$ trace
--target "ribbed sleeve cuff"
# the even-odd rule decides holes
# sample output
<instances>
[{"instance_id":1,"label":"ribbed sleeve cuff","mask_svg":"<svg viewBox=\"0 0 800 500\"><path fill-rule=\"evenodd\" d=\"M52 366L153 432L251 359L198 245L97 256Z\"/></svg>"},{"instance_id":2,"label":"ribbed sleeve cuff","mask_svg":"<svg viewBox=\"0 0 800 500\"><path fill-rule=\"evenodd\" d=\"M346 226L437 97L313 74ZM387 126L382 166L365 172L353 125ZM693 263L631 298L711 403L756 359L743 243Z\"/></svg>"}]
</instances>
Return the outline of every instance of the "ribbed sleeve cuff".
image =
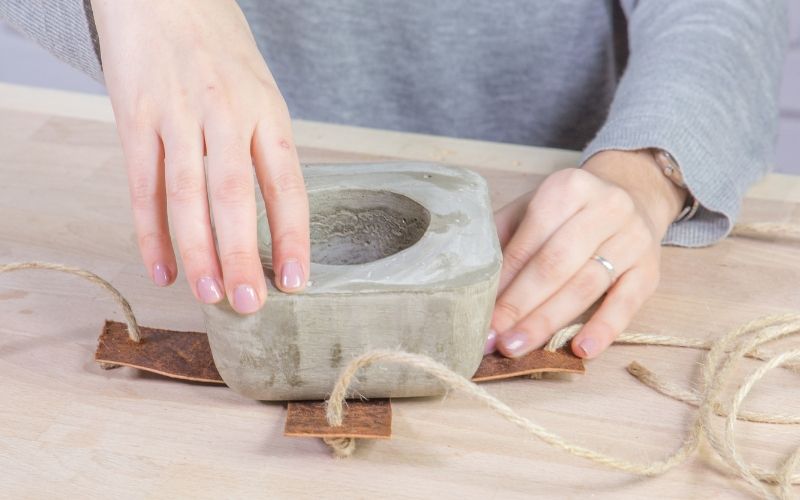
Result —
<instances>
[{"instance_id":1,"label":"ribbed sleeve cuff","mask_svg":"<svg viewBox=\"0 0 800 500\"><path fill-rule=\"evenodd\" d=\"M99 42L95 26L90 0L71 0L55 2L47 0L28 0L8 1L0 0L0 20L5 21L28 38L34 41L58 58L88 75L100 83L105 83L100 62Z\"/></svg>"},{"instance_id":2,"label":"ribbed sleeve cuff","mask_svg":"<svg viewBox=\"0 0 800 500\"><path fill-rule=\"evenodd\" d=\"M663 239L662 244L692 247L708 246L725 237L730 231L740 211L743 193L739 193L742 183L734 181L727 172L744 171L735 167L727 168L726 162L733 161L728 158L717 158L695 137L684 128L676 125L669 117L653 116L637 116L636 121L616 120L608 121L583 152L581 164L600 151L609 150L635 150L649 148L661 148L671 153L680 166L689 191L700 202L700 208L692 219L672 224Z\"/></svg>"}]
</instances>

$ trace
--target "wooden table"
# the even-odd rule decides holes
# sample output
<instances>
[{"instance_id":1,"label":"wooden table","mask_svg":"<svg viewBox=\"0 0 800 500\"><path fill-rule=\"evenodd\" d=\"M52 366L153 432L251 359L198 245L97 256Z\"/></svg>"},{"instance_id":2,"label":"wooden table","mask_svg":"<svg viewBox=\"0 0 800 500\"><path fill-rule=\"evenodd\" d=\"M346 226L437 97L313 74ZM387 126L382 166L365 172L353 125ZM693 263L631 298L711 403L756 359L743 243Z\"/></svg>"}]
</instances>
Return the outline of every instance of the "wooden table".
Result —
<instances>
[{"instance_id":1,"label":"wooden table","mask_svg":"<svg viewBox=\"0 0 800 500\"><path fill-rule=\"evenodd\" d=\"M191 497L217 498L278 496L483 498L546 497L750 497L742 482L730 479L703 455L663 476L643 479L607 469L547 447L461 394L394 402L394 438L390 441L364 443L350 460L334 461L320 440L283 438L284 405L250 401L225 388L178 382L126 369L103 371L92 361L96 338L105 319L122 317L103 292L73 277L34 271L0 275L0 497L162 498ZM148 281L136 248L120 149L106 98L0 85L0 262L46 260L89 268L108 279L128 297L142 325L203 331L202 316L182 278L172 288L158 289ZM702 353L686 349L616 346L588 366L587 375L567 380L517 380L488 384L488 390L528 417L574 441L633 460L646 461L666 455L680 444L693 410L640 385L623 368L634 359L686 388L696 379ZM703 250L665 249L661 287L636 318L634 330L710 338L759 315L800 310L800 248L793 244L736 239ZM473 167L488 178L496 207L536 184L544 173L575 163L576 153L311 123L295 123L302 161L354 161L390 158L440 161ZM772 175L750 192L743 219L800 223L800 178ZM738 441L747 458L772 467L800 441L795 427L740 423ZM746 407L800 414L796 376L778 370L756 388Z\"/></svg>"}]
</instances>

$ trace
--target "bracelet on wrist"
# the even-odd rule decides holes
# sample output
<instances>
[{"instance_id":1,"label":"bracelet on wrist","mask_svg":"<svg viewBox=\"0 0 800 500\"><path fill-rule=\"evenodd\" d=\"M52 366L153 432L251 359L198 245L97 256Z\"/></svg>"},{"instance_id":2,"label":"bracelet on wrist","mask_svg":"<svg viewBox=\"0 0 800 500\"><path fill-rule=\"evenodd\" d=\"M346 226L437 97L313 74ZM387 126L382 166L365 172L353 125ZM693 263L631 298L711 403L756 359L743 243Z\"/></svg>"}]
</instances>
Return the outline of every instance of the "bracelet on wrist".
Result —
<instances>
[{"instance_id":1,"label":"bracelet on wrist","mask_svg":"<svg viewBox=\"0 0 800 500\"><path fill-rule=\"evenodd\" d=\"M682 209L672 223L690 220L697 212L700 206L699 202L690 192L684 180L682 172L677 162L669 152L659 148L651 148L651 153L656 163L666 177L678 187L686 190L687 195Z\"/></svg>"}]
</instances>

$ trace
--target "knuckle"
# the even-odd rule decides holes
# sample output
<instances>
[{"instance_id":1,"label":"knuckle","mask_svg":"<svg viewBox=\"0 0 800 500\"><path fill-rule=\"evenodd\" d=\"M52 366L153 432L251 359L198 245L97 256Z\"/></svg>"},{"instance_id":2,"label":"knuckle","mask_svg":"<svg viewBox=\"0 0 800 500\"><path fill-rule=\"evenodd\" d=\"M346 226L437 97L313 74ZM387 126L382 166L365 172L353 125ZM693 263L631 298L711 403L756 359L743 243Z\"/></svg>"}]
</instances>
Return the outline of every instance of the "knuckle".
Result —
<instances>
[{"instance_id":1,"label":"knuckle","mask_svg":"<svg viewBox=\"0 0 800 500\"><path fill-rule=\"evenodd\" d=\"M245 173L239 174L226 174L219 182L213 190L213 197L216 202L224 204L238 204L254 196L254 192L252 184L252 179Z\"/></svg>"},{"instance_id":2,"label":"knuckle","mask_svg":"<svg viewBox=\"0 0 800 500\"><path fill-rule=\"evenodd\" d=\"M159 106L155 103L155 99L149 95L138 92L128 102L128 106L123 106L120 110L120 121L121 129L128 133L138 134L153 128L153 124L157 119Z\"/></svg>"},{"instance_id":3,"label":"knuckle","mask_svg":"<svg viewBox=\"0 0 800 500\"><path fill-rule=\"evenodd\" d=\"M230 161L244 161L246 156L248 163L250 158L249 152L250 148L250 142L249 127L244 119L240 119L240 114L230 109L226 108L215 111L215 115L209 121L210 125L206 127L207 131L207 138L220 158L224 158Z\"/></svg>"},{"instance_id":4,"label":"knuckle","mask_svg":"<svg viewBox=\"0 0 800 500\"><path fill-rule=\"evenodd\" d=\"M285 102L285 100L276 82L268 75L258 75L257 80L259 87L259 93L262 97L266 107L271 108L276 108L280 111L286 110L288 114L288 108Z\"/></svg>"},{"instance_id":5,"label":"knuckle","mask_svg":"<svg viewBox=\"0 0 800 500\"><path fill-rule=\"evenodd\" d=\"M615 188L608 194L607 201L612 208L612 209L621 214L630 214L634 212L635 206L632 198L623 188Z\"/></svg>"},{"instance_id":6,"label":"knuckle","mask_svg":"<svg viewBox=\"0 0 800 500\"><path fill-rule=\"evenodd\" d=\"M187 270L206 268L212 262L214 254L212 249L204 245L194 245L181 248L181 257Z\"/></svg>"},{"instance_id":7,"label":"knuckle","mask_svg":"<svg viewBox=\"0 0 800 500\"><path fill-rule=\"evenodd\" d=\"M517 305L506 299L499 299L495 306L495 316L500 318L505 322L511 324L516 323L522 315L521 309Z\"/></svg>"},{"instance_id":8,"label":"knuckle","mask_svg":"<svg viewBox=\"0 0 800 500\"><path fill-rule=\"evenodd\" d=\"M127 133L123 138L123 143L126 165L129 170L134 172L139 171L146 171L151 169L153 164L157 159L154 149L158 147L153 144L154 141L147 141L155 135L155 131L151 129L150 131L139 133Z\"/></svg>"},{"instance_id":9,"label":"knuckle","mask_svg":"<svg viewBox=\"0 0 800 500\"><path fill-rule=\"evenodd\" d=\"M252 266L254 262L258 262L258 256L256 252L244 249L231 249L224 253L221 258L221 262L224 269L231 271L242 271Z\"/></svg>"},{"instance_id":10,"label":"knuckle","mask_svg":"<svg viewBox=\"0 0 800 500\"><path fill-rule=\"evenodd\" d=\"M156 184L149 176L143 175L132 175L129 185L131 204L134 210L140 210L150 208L153 204L158 194Z\"/></svg>"},{"instance_id":11,"label":"knuckle","mask_svg":"<svg viewBox=\"0 0 800 500\"><path fill-rule=\"evenodd\" d=\"M503 265L510 271L515 273L521 269L528 261L530 257L529 253L521 246L510 246L505 249L503 257Z\"/></svg>"},{"instance_id":12,"label":"knuckle","mask_svg":"<svg viewBox=\"0 0 800 500\"><path fill-rule=\"evenodd\" d=\"M272 235L272 241L275 246L279 246L283 249L288 249L288 247L305 247L304 253L308 253L309 234L298 229L298 228L293 227L283 230L274 232Z\"/></svg>"},{"instance_id":13,"label":"knuckle","mask_svg":"<svg viewBox=\"0 0 800 500\"><path fill-rule=\"evenodd\" d=\"M305 184L302 176L299 172L292 171L285 172L273 177L266 183L265 190L268 197L298 196L305 193Z\"/></svg>"},{"instance_id":14,"label":"knuckle","mask_svg":"<svg viewBox=\"0 0 800 500\"><path fill-rule=\"evenodd\" d=\"M573 287L575 294L579 301L585 303L594 301L603 291L604 282L602 280L608 281L607 276L598 274L601 273L605 274L602 269L598 269L597 272L584 272L580 273L574 278Z\"/></svg>"},{"instance_id":15,"label":"knuckle","mask_svg":"<svg viewBox=\"0 0 800 500\"><path fill-rule=\"evenodd\" d=\"M544 333L548 335L552 335L557 330L555 321L552 316L546 313L539 313L531 318L530 322L533 326L532 330L536 332L540 332Z\"/></svg>"},{"instance_id":16,"label":"knuckle","mask_svg":"<svg viewBox=\"0 0 800 500\"><path fill-rule=\"evenodd\" d=\"M137 241L139 248L143 251L161 250L162 248L166 247L169 241L169 237L164 233L157 231L145 231L137 235Z\"/></svg>"},{"instance_id":17,"label":"knuckle","mask_svg":"<svg viewBox=\"0 0 800 500\"><path fill-rule=\"evenodd\" d=\"M212 78L206 81L201 97L202 101L213 109L217 109L216 113L220 114L224 114L231 111L231 97L227 87L221 83L220 79Z\"/></svg>"},{"instance_id":18,"label":"knuckle","mask_svg":"<svg viewBox=\"0 0 800 500\"><path fill-rule=\"evenodd\" d=\"M626 247L629 248L632 254L641 255L649 252L655 247L657 247L657 241L655 237L649 229L644 221L637 219L629 225L624 236L626 243Z\"/></svg>"},{"instance_id":19,"label":"knuckle","mask_svg":"<svg viewBox=\"0 0 800 500\"><path fill-rule=\"evenodd\" d=\"M536 268L540 276L545 280L551 280L558 279L561 275L562 263L568 259L569 255L569 249L563 247L550 245L542 249L536 256Z\"/></svg>"},{"instance_id":20,"label":"knuckle","mask_svg":"<svg viewBox=\"0 0 800 500\"><path fill-rule=\"evenodd\" d=\"M233 119L223 119L215 118L207 128L206 138L208 146L210 163L208 168L227 168L244 165L249 168L253 166L251 151L251 129L247 120L237 121Z\"/></svg>"},{"instance_id":21,"label":"knuckle","mask_svg":"<svg viewBox=\"0 0 800 500\"><path fill-rule=\"evenodd\" d=\"M204 181L201 177L197 175L189 169L179 168L177 172L167 180L167 195L169 200L178 203L182 203L204 197L205 193Z\"/></svg>"},{"instance_id":22,"label":"knuckle","mask_svg":"<svg viewBox=\"0 0 800 500\"><path fill-rule=\"evenodd\" d=\"M177 148L173 146L166 149L168 154L170 150L182 153L188 150L186 142L182 141L175 141L176 138L180 139L195 128L199 129L200 127L198 122L199 118L191 103L181 90L176 90L169 101L163 104L161 112L156 124L161 137L168 140L164 142L173 142Z\"/></svg>"},{"instance_id":23,"label":"knuckle","mask_svg":"<svg viewBox=\"0 0 800 500\"><path fill-rule=\"evenodd\" d=\"M606 319L602 318L593 318L591 321L592 325L592 329L595 335L600 337L601 341L603 339L608 342L612 341L617 337L619 333Z\"/></svg>"},{"instance_id":24,"label":"knuckle","mask_svg":"<svg viewBox=\"0 0 800 500\"><path fill-rule=\"evenodd\" d=\"M581 169L575 168L569 168L560 172L560 181L562 189L574 195L582 194L587 191L589 183L587 176L588 174Z\"/></svg>"},{"instance_id":25,"label":"knuckle","mask_svg":"<svg viewBox=\"0 0 800 500\"><path fill-rule=\"evenodd\" d=\"M637 311L640 306L641 301L636 295L632 294L626 294L618 298L619 302L619 307L625 315L631 316Z\"/></svg>"},{"instance_id":26,"label":"knuckle","mask_svg":"<svg viewBox=\"0 0 800 500\"><path fill-rule=\"evenodd\" d=\"M249 152L252 135L255 123L251 118L253 110L247 110L233 102L227 100L209 107L204 121L207 132L207 137L211 136L210 141L214 146L218 150L226 157L240 158L245 152Z\"/></svg>"}]
</instances>

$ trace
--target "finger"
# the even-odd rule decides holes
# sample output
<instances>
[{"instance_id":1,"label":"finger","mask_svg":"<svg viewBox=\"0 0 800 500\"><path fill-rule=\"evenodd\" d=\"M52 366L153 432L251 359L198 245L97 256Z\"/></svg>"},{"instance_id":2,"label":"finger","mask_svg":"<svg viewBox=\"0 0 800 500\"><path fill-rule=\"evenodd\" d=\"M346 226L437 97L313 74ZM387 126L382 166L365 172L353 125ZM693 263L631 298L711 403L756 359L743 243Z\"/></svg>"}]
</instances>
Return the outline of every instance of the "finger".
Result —
<instances>
[{"instance_id":1,"label":"finger","mask_svg":"<svg viewBox=\"0 0 800 500\"><path fill-rule=\"evenodd\" d=\"M542 346L560 329L566 326L598 300L613 284L613 277L605 267L593 259L589 259L583 266L566 284L540 306L536 308L511 328L499 336L498 347L503 354L510 357L518 357ZM639 259L644 248L637 248L633 236L627 233L613 236L598 249L598 254L605 256L613 263L615 275L623 274Z\"/></svg>"},{"instance_id":2,"label":"finger","mask_svg":"<svg viewBox=\"0 0 800 500\"><path fill-rule=\"evenodd\" d=\"M594 358L604 351L629 324L636 313L642 306L647 298L655 291L658 283L657 263L633 268L621 277L618 282L608 294L600 307L574 338L571 345L574 353L583 358Z\"/></svg>"},{"instance_id":3,"label":"finger","mask_svg":"<svg viewBox=\"0 0 800 500\"><path fill-rule=\"evenodd\" d=\"M499 241L501 248L505 248L518 228L525 214L529 202L531 198L531 193L526 193L519 197L495 212L494 218Z\"/></svg>"},{"instance_id":4,"label":"finger","mask_svg":"<svg viewBox=\"0 0 800 500\"><path fill-rule=\"evenodd\" d=\"M308 199L296 149L293 143L291 125L287 114L282 113L279 118L267 121L263 120L256 126L252 146L257 175L266 207L272 242L272 256L276 279L276 286L286 292L299 291L304 287L308 278L310 265L309 210Z\"/></svg>"},{"instance_id":5,"label":"finger","mask_svg":"<svg viewBox=\"0 0 800 500\"><path fill-rule=\"evenodd\" d=\"M122 141L128 166L127 170L132 210L139 248L143 261L154 283L159 286L167 286L172 283L177 275L177 266L168 228L165 195L163 157L163 148L161 140L154 129L143 131L127 131L122 134Z\"/></svg>"},{"instance_id":6,"label":"finger","mask_svg":"<svg viewBox=\"0 0 800 500\"><path fill-rule=\"evenodd\" d=\"M169 133L164 133L166 186L168 207L180 253L188 281L197 299L208 304L219 302L223 297L222 278L212 234L203 161L203 144L202 131L199 126L187 123L171 127Z\"/></svg>"},{"instance_id":7,"label":"finger","mask_svg":"<svg viewBox=\"0 0 800 500\"><path fill-rule=\"evenodd\" d=\"M565 284L592 256L595 250L608 238L617 231L623 221L618 217L607 217L602 209L588 208L577 213L562 226L558 230L527 263L497 300L492 320L492 328L497 332L505 332L530 312L539 306Z\"/></svg>"},{"instance_id":8,"label":"finger","mask_svg":"<svg viewBox=\"0 0 800 500\"><path fill-rule=\"evenodd\" d=\"M574 169L569 169L552 175L545 180L527 204L524 215L515 232L503 249L503 261L498 289L498 295L503 293L520 270L525 267L529 260L554 233L561 225L586 206L590 198L591 187L594 183L590 174Z\"/></svg>"},{"instance_id":9,"label":"finger","mask_svg":"<svg viewBox=\"0 0 800 500\"><path fill-rule=\"evenodd\" d=\"M503 262L496 296L501 295L519 271L527 262L536 250L552 233L555 229L585 205L585 192L587 185L584 173L574 169L565 169L550 176L541 184L533 194L525 193L495 213L495 222L501 247L503 251ZM484 350L485 355L496 350L497 333L493 328L489 330ZM558 207L551 214L547 207ZM564 196L567 191L573 191L573 196ZM567 200L566 205L561 200Z\"/></svg>"},{"instance_id":10,"label":"finger","mask_svg":"<svg viewBox=\"0 0 800 500\"><path fill-rule=\"evenodd\" d=\"M505 250L513 235L517 232L524 217L528 206L532 197L530 193L525 193L496 212L494 216L495 224L501 249ZM487 339L484 346L484 355L493 353L496 349L497 333L491 328L487 335ZM495 294L499 295L502 291L502 279ZM503 266L508 265L507 260L504 256ZM501 276L504 273L501 267Z\"/></svg>"},{"instance_id":11,"label":"finger","mask_svg":"<svg viewBox=\"0 0 800 500\"><path fill-rule=\"evenodd\" d=\"M208 182L211 195L211 211L213 215L225 290L231 304L237 312L246 314L256 312L262 305L267 293L266 285L257 247L255 188L249 144L252 137L252 128L246 130L236 118L220 118L210 120L205 129L205 139L208 151Z\"/></svg>"}]
</instances>

